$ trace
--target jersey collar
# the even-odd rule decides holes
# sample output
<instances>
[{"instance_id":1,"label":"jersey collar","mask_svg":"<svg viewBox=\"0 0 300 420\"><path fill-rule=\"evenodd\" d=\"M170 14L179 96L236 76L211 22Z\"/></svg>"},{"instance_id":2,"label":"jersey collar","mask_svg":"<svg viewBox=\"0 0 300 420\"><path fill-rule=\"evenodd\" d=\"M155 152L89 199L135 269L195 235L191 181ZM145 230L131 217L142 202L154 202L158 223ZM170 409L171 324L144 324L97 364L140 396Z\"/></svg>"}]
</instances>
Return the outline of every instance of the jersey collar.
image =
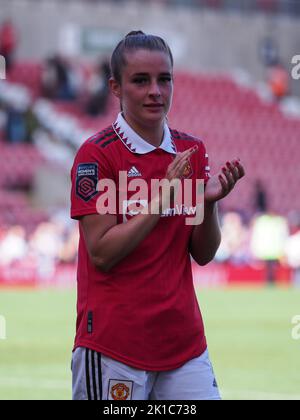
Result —
<instances>
[{"instance_id":1,"label":"jersey collar","mask_svg":"<svg viewBox=\"0 0 300 420\"><path fill-rule=\"evenodd\" d=\"M176 154L177 152L175 144L172 140L170 129L165 122L164 129L164 136L161 145L157 148L149 143L136 133L129 125L126 121L121 113L119 113L116 121L113 125L113 129L126 147L133 153L141 154L145 154L157 149L161 149L167 152L172 154Z\"/></svg>"}]
</instances>

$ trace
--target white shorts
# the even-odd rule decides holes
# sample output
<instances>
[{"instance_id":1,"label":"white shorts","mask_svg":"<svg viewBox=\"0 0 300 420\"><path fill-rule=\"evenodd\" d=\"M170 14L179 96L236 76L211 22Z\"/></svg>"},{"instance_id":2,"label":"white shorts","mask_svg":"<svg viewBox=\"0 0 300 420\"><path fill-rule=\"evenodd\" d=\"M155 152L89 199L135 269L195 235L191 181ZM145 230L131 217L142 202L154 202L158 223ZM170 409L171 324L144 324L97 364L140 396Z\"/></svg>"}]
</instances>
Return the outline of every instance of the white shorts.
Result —
<instances>
[{"instance_id":1,"label":"white shorts","mask_svg":"<svg viewBox=\"0 0 300 420\"><path fill-rule=\"evenodd\" d=\"M189 361L178 369L160 372L147 371L136 369L89 349L79 347L73 352L72 361L72 390L73 400L190 400L221 400L217 384L207 350L200 356Z\"/></svg>"}]
</instances>

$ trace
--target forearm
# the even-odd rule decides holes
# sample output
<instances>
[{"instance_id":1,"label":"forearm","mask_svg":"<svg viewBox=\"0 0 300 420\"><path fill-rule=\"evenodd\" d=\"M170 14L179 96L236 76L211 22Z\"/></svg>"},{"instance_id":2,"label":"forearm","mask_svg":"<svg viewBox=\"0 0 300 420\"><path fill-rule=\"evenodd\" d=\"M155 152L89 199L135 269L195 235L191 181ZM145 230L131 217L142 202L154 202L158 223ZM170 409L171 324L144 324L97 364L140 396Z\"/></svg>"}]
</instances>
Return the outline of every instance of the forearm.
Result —
<instances>
[{"instance_id":1,"label":"forearm","mask_svg":"<svg viewBox=\"0 0 300 420\"><path fill-rule=\"evenodd\" d=\"M200 265L205 265L209 263L214 257L219 247L221 240L221 234L218 215L218 207L217 203L207 203L206 201L204 209L204 220L202 224L194 227L191 238L190 245L190 252L195 261Z\"/></svg>"},{"instance_id":2,"label":"forearm","mask_svg":"<svg viewBox=\"0 0 300 420\"><path fill-rule=\"evenodd\" d=\"M100 238L96 242L93 247L94 251L92 258L94 264L104 271L108 271L129 254L143 241L159 222L161 213L163 211L165 198L159 197L157 196L139 214L133 217L125 223L118 224L112 227Z\"/></svg>"},{"instance_id":3,"label":"forearm","mask_svg":"<svg viewBox=\"0 0 300 420\"><path fill-rule=\"evenodd\" d=\"M125 223L118 224L109 229L94 245L93 250L92 261L97 267L106 272L110 271L114 266L133 251L147 236L154 228L160 219L160 214L149 214L145 214L141 213L135 216Z\"/></svg>"},{"instance_id":4,"label":"forearm","mask_svg":"<svg viewBox=\"0 0 300 420\"><path fill-rule=\"evenodd\" d=\"M187 162L190 156L198 149L197 145L178 154L168 167L165 178L170 182L169 188L161 188L148 205L140 213L125 223L116 225L116 216L112 215L91 215L87 218L83 218L82 222L82 226L89 255L94 265L103 271L107 272L128 255L142 242L153 229L159 221L162 213L165 209L169 207L181 183L181 179Z\"/></svg>"}]
</instances>

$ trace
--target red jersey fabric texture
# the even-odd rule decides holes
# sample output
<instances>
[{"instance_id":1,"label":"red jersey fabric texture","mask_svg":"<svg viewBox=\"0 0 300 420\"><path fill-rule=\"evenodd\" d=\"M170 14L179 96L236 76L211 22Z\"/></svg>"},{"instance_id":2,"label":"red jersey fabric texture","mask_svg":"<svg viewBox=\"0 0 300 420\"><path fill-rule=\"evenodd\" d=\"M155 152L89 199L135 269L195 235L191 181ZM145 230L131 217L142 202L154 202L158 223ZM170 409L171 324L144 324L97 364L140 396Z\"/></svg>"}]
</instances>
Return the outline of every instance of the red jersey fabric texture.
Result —
<instances>
[{"instance_id":1,"label":"red jersey fabric texture","mask_svg":"<svg viewBox=\"0 0 300 420\"><path fill-rule=\"evenodd\" d=\"M189 360L202 354L207 347L203 323L193 284L189 246L190 237L194 226L185 224L187 214L175 214L170 211L161 216L157 225L136 249L106 273L99 269L91 263L80 225L80 234L77 281L78 290L76 335L74 349L81 346L89 348L130 366L147 371L162 371L176 369ZM150 187L151 179L161 179L165 177L167 168L177 154L197 144L199 149L191 157L186 177L193 180L202 179L207 182L209 175L208 157L203 143L196 138L165 127L165 133L162 145L156 149L132 131L120 113L116 123L87 140L78 151L72 168L71 217L78 220L85 215L97 214L97 201L103 192L97 191L97 181L103 179L111 179L117 184L116 195L120 192L118 187L119 171L126 171L129 182L136 179L144 179ZM124 214L117 208L117 223L127 223L132 215ZM128 201L133 194L137 191L128 191Z\"/></svg>"}]
</instances>

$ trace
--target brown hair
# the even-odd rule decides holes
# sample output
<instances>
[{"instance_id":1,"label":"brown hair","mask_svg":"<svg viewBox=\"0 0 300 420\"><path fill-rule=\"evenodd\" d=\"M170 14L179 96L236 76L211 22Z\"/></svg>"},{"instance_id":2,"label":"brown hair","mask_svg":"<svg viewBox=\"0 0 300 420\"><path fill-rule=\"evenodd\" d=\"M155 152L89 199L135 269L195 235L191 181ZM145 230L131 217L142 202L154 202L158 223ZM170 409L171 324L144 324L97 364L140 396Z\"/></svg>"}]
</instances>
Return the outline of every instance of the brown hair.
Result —
<instances>
[{"instance_id":1,"label":"brown hair","mask_svg":"<svg viewBox=\"0 0 300 420\"><path fill-rule=\"evenodd\" d=\"M126 35L124 39L119 42L112 54L111 61L111 73L115 80L121 85L121 76L123 67L126 65L125 52L129 51L133 51L139 49L145 49L155 51L161 51L166 53L170 57L172 68L174 62L172 53L168 45L161 37L153 35L148 35L140 31L132 31Z\"/></svg>"}]
</instances>

